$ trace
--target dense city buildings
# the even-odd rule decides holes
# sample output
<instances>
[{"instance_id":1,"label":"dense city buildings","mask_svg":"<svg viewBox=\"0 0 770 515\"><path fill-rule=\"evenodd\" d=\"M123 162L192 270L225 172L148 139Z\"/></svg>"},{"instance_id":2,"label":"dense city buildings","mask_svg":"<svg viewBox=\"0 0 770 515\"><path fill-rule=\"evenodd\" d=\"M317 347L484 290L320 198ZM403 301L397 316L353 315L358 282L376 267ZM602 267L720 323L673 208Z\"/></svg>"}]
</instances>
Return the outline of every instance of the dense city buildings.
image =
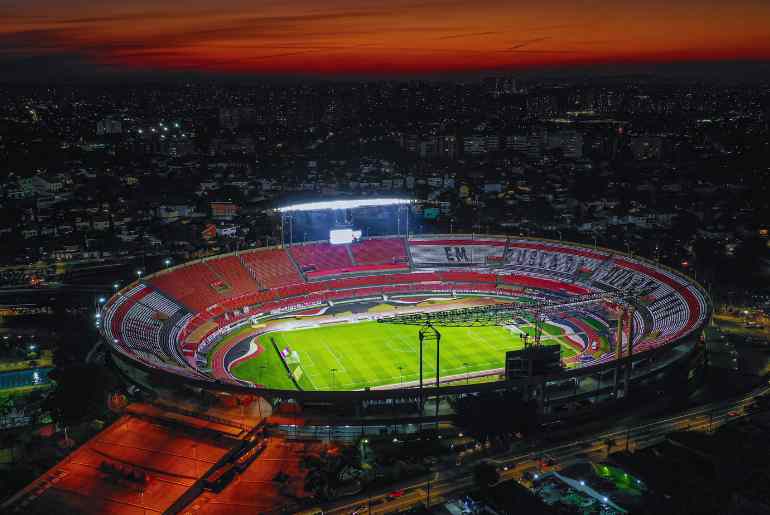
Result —
<instances>
[{"instance_id":1,"label":"dense city buildings","mask_svg":"<svg viewBox=\"0 0 770 515\"><path fill-rule=\"evenodd\" d=\"M628 249L678 268L685 261L693 272L704 264L704 254L724 259L767 233L767 186L768 95L766 84L728 85L617 78L605 81L537 82L506 76L472 82L261 83L251 86L204 83L96 88L76 86L36 87L4 86L0 120L1 203L4 265L20 267L131 254L162 253L187 256L273 241L279 236L266 215L276 202L305 197L402 195L431 202L440 209L440 216L416 219L419 228L460 232L487 232L568 238ZM227 222L227 230L207 238L205 227Z\"/></svg>"}]
</instances>

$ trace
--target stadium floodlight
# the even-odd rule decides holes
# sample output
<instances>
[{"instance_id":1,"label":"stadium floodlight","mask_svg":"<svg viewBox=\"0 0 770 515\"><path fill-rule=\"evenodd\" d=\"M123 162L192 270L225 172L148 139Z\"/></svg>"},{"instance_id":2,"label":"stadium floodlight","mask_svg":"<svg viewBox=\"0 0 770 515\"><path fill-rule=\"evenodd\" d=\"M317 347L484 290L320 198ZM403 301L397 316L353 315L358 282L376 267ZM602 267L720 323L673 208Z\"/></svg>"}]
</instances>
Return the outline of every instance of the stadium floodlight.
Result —
<instances>
[{"instance_id":1,"label":"stadium floodlight","mask_svg":"<svg viewBox=\"0 0 770 515\"><path fill-rule=\"evenodd\" d=\"M276 210L282 213L304 211L354 209L364 207L378 207L410 204L413 200L400 198L371 198L369 199L357 199L329 201L324 201L296 204L291 205L278 208Z\"/></svg>"}]
</instances>

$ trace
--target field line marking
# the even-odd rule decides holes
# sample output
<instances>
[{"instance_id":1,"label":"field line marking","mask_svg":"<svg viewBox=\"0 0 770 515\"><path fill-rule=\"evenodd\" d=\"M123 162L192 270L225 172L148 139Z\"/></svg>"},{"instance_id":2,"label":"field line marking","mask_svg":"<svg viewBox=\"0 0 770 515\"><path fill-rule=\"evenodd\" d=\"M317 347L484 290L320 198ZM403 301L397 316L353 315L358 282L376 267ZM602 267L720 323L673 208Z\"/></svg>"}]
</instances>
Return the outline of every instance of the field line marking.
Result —
<instances>
[{"instance_id":1,"label":"field line marking","mask_svg":"<svg viewBox=\"0 0 770 515\"><path fill-rule=\"evenodd\" d=\"M327 350L334 358L337 362L338 364L344 372L350 376L349 372L347 370L342 362L338 356L333 350L326 342L325 340L321 340L321 343L325 346Z\"/></svg>"},{"instance_id":2,"label":"field line marking","mask_svg":"<svg viewBox=\"0 0 770 515\"><path fill-rule=\"evenodd\" d=\"M312 374L306 372L304 375L307 377L313 387L313 389L318 391L319 390L318 388L312 379Z\"/></svg>"}]
</instances>

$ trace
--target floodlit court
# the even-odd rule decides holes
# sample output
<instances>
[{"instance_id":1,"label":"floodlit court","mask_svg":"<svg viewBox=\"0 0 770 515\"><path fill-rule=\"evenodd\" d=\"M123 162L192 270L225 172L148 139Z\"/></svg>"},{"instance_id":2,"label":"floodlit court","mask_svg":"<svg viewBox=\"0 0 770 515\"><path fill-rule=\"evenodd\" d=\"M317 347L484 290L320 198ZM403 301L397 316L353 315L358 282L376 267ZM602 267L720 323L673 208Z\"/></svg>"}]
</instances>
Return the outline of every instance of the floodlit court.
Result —
<instances>
[{"instance_id":1,"label":"floodlit court","mask_svg":"<svg viewBox=\"0 0 770 515\"><path fill-rule=\"evenodd\" d=\"M351 390L412 382L419 379L419 327L368 321L356 323L343 323L267 333L258 338L263 351L257 357L235 366L231 372L237 377L272 388L291 389L297 388L288 373L291 369L295 382L304 390ZM522 348L521 331L531 334L535 331L530 324L519 326L441 327L440 373L442 377L461 376L477 372L504 368L505 352ZM575 351L566 341L560 328L546 324L542 342L546 345L562 345L562 359L574 355ZM435 341L425 341L423 364L425 381L435 377Z\"/></svg>"}]
</instances>

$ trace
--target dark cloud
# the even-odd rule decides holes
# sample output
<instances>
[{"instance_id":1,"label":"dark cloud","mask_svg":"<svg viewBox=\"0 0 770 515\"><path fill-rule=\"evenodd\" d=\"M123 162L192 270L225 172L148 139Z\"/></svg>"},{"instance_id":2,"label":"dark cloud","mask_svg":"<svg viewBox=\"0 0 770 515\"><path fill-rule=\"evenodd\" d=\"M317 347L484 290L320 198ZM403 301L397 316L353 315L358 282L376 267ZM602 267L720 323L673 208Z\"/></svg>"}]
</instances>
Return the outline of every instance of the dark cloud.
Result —
<instances>
[{"instance_id":1,"label":"dark cloud","mask_svg":"<svg viewBox=\"0 0 770 515\"><path fill-rule=\"evenodd\" d=\"M538 38L534 38L527 40L521 41L514 44L508 50L515 50L523 48L533 44L545 41L552 39L551 37L540 37Z\"/></svg>"},{"instance_id":2,"label":"dark cloud","mask_svg":"<svg viewBox=\"0 0 770 515\"><path fill-rule=\"evenodd\" d=\"M70 39L76 35L78 31L66 29L31 29L4 33L0 32L0 53L11 53L18 52L24 54L32 52L47 51L55 51L65 45Z\"/></svg>"},{"instance_id":3,"label":"dark cloud","mask_svg":"<svg viewBox=\"0 0 770 515\"><path fill-rule=\"evenodd\" d=\"M441 40L445 40L465 38L474 37L481 37L485 36L501 34L501 32L495 31L489 31L485 32L480 32L470 33L456 34L444 36L435 39Z\"/></svg>"}]
</instances>

